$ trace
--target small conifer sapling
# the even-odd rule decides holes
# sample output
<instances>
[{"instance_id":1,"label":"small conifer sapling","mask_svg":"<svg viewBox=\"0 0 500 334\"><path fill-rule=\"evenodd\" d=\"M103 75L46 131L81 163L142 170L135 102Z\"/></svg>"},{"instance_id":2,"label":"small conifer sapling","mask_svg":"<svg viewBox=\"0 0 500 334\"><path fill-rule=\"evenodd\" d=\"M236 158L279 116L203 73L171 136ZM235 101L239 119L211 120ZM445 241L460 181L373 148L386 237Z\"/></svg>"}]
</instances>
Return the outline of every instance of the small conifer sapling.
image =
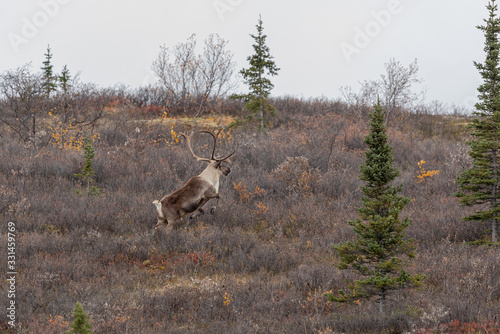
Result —
<instances>
[{"instance_id":1,"label":"small conifer sapling","mask_svg":"<svg viewBox=\"0 0 500 334\"><path fill-rule=\"evenodd\" d=\"M87 137L83 148L84 152L84 166L80 174L74 174L75 177L80 179L87 184L87 195L97 195L100 193L100 189L94 186L91 187L91 183L93 183L95 174L92 166L93 162L93 159L95 155L95 151L92 144L92 139L89 137Z\"/></svg>"},{"instance_id":2,"label":"small conifer sapling","mask_svg":"<svg viewBox=\"0 0 500 334\"><path fill-rule=\"evenodd\" d=\"M70 330L65 333L67 334L92 334L91 329L91 325L89 319L89 318L86 314L81 304L77 302L74 311L73 315L74 319L72 323L71 324L71 328Z\"/></svg>"}]
</instances>

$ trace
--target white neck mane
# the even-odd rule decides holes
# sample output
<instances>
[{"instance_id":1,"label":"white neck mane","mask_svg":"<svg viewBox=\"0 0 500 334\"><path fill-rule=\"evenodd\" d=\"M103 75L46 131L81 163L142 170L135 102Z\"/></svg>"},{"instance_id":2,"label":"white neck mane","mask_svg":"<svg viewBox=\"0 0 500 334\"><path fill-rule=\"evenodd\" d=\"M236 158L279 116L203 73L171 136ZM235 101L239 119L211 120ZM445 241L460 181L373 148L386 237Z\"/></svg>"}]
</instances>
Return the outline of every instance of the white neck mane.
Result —
<instances>
[{"instance_id":1,"label":"white neck mane","mask_svg":"<svg viewBox=\"0 0 500 334\"><path fill-rule=\"evenodd\" d=\"M219 184L219 180L220 176L219 171L215 168L213 166L209 165L199 176L200 177L214 186L216 190L216 192L218 192Z\"/></svg>"}]
</instances>

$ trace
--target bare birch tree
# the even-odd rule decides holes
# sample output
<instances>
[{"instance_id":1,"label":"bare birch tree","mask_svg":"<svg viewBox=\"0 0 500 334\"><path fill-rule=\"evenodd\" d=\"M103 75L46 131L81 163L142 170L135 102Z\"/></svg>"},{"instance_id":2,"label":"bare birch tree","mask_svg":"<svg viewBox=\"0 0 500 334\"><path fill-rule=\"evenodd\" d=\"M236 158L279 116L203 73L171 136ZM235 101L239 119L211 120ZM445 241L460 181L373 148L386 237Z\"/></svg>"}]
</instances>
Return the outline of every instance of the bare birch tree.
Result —
<instances>
[{"instance_id":1,"label":"bare birch tree","mask_svg":"<svg viewBox=\"0 0 500 334\"><path fill-rule=\"evenodd\" d=\"M356 107L367 106L372 106L378 103L379 99L381 105L386 112L385 117L385 125L387 125L389 119L395 112L410 111L414 111L416 107L422 103L425 93L424 91L415 92L412 85L422 83L422 79L418 78L418 72L419 68L416 59L406 67L392 57L389 62L384 64L386 73L381 75L379 80L364 81L360 83L361 87L359 93L354 93L350 87L342 87L341 92L347 102Z\"/></svg>"},{"instance_id":2,"label":"bare birch tree","mask_svg":"<svg viewBox=\"0 0 500 334\"><path fill-rule=\"evenodd\" d=\"M153 63L152 70L158 78L160 86L164 89L167 95L167 107L175 112L180 112L197 117L207 112L227 94L236 87L236 82L232 79L235 66L232 53L226 50L227 42L215 34L211 34L205 41L203 53L196 54L196 37L194 33L185 43L180 43L171 48L164 45L160 47L160 52L157 58Z\"/></svg>"},{"instance_id":3,"label":"bare birch tree","mask_svg":"<svg viewBox=\"0 0 500 334\"><path fill-rule=\"evenodd\" d=\"M6 125L24 142L32 142L36 137L38 126L37 120L39 115L42 111L45 91L43 84L43 79L41 75L30 73L31 64L26 64L16 69L6 71L0 75L0 121Z\"/></svg>"}]
</instances>

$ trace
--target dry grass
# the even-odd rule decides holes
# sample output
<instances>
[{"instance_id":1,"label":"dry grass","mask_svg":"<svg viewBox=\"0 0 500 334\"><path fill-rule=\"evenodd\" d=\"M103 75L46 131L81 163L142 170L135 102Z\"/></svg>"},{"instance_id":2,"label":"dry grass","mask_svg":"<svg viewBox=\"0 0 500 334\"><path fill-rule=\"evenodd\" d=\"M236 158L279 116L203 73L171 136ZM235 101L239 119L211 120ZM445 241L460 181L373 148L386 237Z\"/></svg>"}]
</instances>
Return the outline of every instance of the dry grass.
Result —
<instances>
[{"instance_id":1,"label":"dry grass","mask_svg":"<svg viewBox=\"0 0 500 334\"><path fill-rule=\"evenodd\" d=\"M4 130L0 142L0 214L3 221L16 221L18 231L18 311L20 326L16 333L61 333L68 328L75 302L80 302L90 317L95 333L358 333L445 332L451 328L477 328L472 333L498 333L500 301L500 249L466 245L488 234L485 225L461 222L468 209L460 207L452 194L456 190L455 175L469 164L462 126L448 123L449 117L415 115L391 127L389 132L405 196L413 198L404 213L414 220L407 233L418 242L418 255L410 270L428 275L426 286L419 290L396 292L389 297L389 317L381 318L375 304L341 305L328 302L322 294L342 287L352 273L339 271L333 265L335 257L331 244L351 239L354 233L346 221L356 218L360 199L359 164L363 162L363 138L367 131L367 113L352 110L341 102L284 98L273 101L280 113L271 131L254 135L250 126L238 129L221 141L222 151L230 149L238 140L239 148L231 174L222 181L220 206L216 214L203 216L167 237L151 233L156 220L152 201L174 190L203 169L203 164L194 162L182 143L176 142L174 134L187 130L181 122L166 126L161 122L142 123L137 132L138 116L125 111L113 112L99 128L94 163L96 184L104 192L99 196L77 195L80 186L74 176L82 168L82 152L52 145L48 134L43 148L37 151L26 149ZM440 170L439 174L419 179L419 164L424 159L428 170ZM199 153L210 148L200 137L195 148ZM0 328L6 328L6 318L1 314ZM7 300L0 298L0 308L5 309ZM0 294L6 296L6 285L1 285ZM6 245L3 233L0 245Z\"/></svg>"}]
</instances>

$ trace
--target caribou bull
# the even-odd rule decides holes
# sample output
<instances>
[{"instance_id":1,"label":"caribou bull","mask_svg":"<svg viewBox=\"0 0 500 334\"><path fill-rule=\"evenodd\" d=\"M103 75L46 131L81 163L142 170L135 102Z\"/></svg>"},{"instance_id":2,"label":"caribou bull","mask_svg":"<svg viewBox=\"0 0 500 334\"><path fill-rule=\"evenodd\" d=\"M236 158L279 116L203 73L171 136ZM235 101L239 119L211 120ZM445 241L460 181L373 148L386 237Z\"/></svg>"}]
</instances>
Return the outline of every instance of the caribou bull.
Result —
<instances>
[{"instance_id":1,"label":"caribou bull","mask_svg":"<svg viewBox=\"0 0 500 334\"><path fill-rule=\"evenodd\" d=\"M218 136L222 130L219 130L216 135L213 131L200 131L200 133L209 133L214 139L212 154L210 159L202 158L198 157L193 151L191 144L191 139L194 133L193 131L188 135L182 133L179 135L185 138L189 151L197 161L204 161L209 163L206 169L200 174L191 178L183 187L164 197L160 200L152 201L156 208L157 222L155 229L162 230L169 233L180 225L182 221L181 218L194 213L198 211L200 215L204 213L202 208L209 200L213 198L217 199L216 206L211 208L210 212L213 214L218 203L219 197L219 179L221 175L227 176L230 172L230 168L221 163L231 164L230 157L234 154L236 150L224 157L214 157Z\"/></svg>"}]
</instances>

